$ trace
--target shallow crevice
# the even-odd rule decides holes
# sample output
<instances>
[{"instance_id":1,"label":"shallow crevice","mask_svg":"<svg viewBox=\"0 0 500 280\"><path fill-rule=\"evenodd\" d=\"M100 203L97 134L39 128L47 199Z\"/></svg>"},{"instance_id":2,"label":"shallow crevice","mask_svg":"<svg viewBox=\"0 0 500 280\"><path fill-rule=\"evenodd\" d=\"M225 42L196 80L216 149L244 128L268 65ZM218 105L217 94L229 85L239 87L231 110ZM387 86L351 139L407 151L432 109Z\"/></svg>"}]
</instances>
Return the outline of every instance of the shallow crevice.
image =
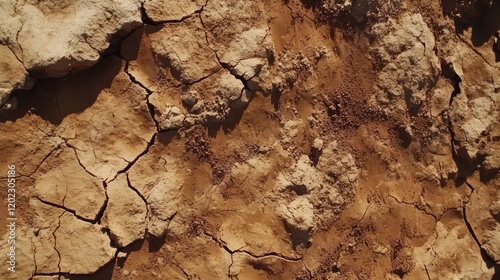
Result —
<instances>
[{"instance_id":1,"label":"shallow crevice","mask_svg":"<svg viewBox=\"0 0 500 280\"><path fill-rule=\"evenodd\" d=\"M233 279L233 276L231 274L231 267L233 266L234 262L234 257L232 253L230 256L231 260L231 262L229 266L228 265L228 269L227 276L228 274L228 279Z\"/></svg>"},{"instance_id":2,"label":"shallow crevice","mask_svg":"<svg viewBox=\"0 0 500 280\"><path fill-rule=\"evenodd\" d=\"M98 221L95 220L92 220L81 216L77 214L76 215L76 211L72 209L70 209L62 205L44 200L36 196L35 197L36 199L40 201L40 202L49 206L63 210L66 212L70 213L76 217L77 219L90 223L94 224Z\"/></svg>"},{"instance_id":3,"label":"shallow crevice","mask_svg":"<svg viewBox=\"0 0 500 280\"><path fill-rule=\"evenodd\" d=\"M115 180L118 176L127 172L130 170L137 161L149 152L150 148L154 145L157 135L158 132L155 132L152 136L150 140L147 144L146 148L134 159L130 162L128 163L126 167L119 171L118 170L117 174L110 180L106 182L111 182Z\"/></svg>"},{"instance_id":4,"label":"shallow crevice","mask_svg":"<svg viewBox=\"0 0 500 280\"><path fill-rule=\"evenodd\" d=\"M401 204L411 206L415 208L417 210L423 213L428 216L433 217L435 221L439 221L438 217L435 214L427 212L425 209L422 209L413 203L405 202L406 201L401 201L396 197L391 194L387 194L387 196L392 198L393 199L399 204Z\"/></svg>"},{"instance_id":5,"label":"shallow crevice","mask_svg":"<svg viewBox=\"0 0 500 280\"><path fill-rule=\"evenodd\" d=\"M56 272L52 273L35 273L34 272L33 277L36 276L46 276L48 277L55 276L58 278L56 279L61 279L60 277L64 275L66 275L66 273L60 272Z\"/></svg>"},{"instance_id":6,"label":"shallow crevice","mask_svg":"<svg viewBox=\"0 0 500 280\"><path fill-rule=\"evenodd\" d=\"M83 164L80 160L77 152L78 148L66 142L67 147L73 149L76 158L79 164L84 170L84 171L90 175L95 178L100 179L99 177L88 170Z\"/></svg>"},{"instance_id":7,"label":"shallow crevice","mask_svg":"<svg viewBox=\"0 0 500 280\"><path fill-rule=\"evenodd\" d=\"M218 62L221 66L221 67L225 69L232 75L237 79L241 81L244 86L244 89L249 90L250 90L249 86L248 85L248 80L249 80L257 75L258 75L258 70L257 72L254 76L247 80L243 76L236 73L235 72L232 66L227 63L221 62L221 61L218 56L217 53L214 52L216 56Z\"/></svg>"},{"instance_id":8,"label":"shallow crevice","mask_svg":"<svg viewBox=\"0 0 500 280\"><path fill-rule=\"evenodd\" d=\"M458 39L472 51L478 56L487 64L491 67L495 68L479 51L468 43L465 39L460 36L460 34L457 34Z\"/></svg>"},{"instance_id":9,"label":"shallow crevice","mask_svg":"<svg viewBox=\"0 0 500 280\"><path fill-rule=\"evenodd\" d=\"M20 49L22 54L24 55L24 53L22 52L24 52L22 47L19 41L19 35L24 27L25 21L21 20L20 23L21 21L21 26L17 32L16 33L16 43L18 44L19 48ZM19 14L17 10L17 0L16 1L15 10L15 14Z\"/></svg>"},{"instance_id":10,"label":"shallow crevice","mask_svg":"<svg viewBox=\"0 0 500 280\"><path fill-rule=\"evenodd\" d=\"M426 274L428 280L431 280L431 278L428 270L426 265L424 265L424 267Z\"/></svg>"},{"instance_id":11,"label":"shallow crevice","mask_svg":"<svg viewBox=\"0 0 500 280\"><path fill-rule=\"evenodd\" d=\"M61 148L60 147L58 144L57 146L52 149L42 160L37 166L34 170L35 171L31 172L29 175L25 175L20 173L18 173L22 176L30 177L34 175L45 161L56 151Z\"/></svg>"},{"instance_id":12,"label":"shallow crevice","mask_svg":"<svg viewBox=\"0 0 500 280\"><path fill-rule=\"evenodd\" d=\"M192 13L184 16L179 19L165 20L154 21L148 14L143 2L142 1L140 9L141 15L141 19L143 23L143 24L148 25L154 25L152 26L159 25L173 23L179 23L184 21L198 14L200 14L208 3L208 0L207 0L205 4L200 8L196 10Z\"/></svg>"},{"instance_id":13,"label":"shallow crevice","mask_svg":"<svg viewBox=\"0 0 500 280\"><path fill-rule=\"evenodd\" d=\"M34 271L33 269L32 275L31 277L35 276L36 271L37 273L38 268L36 260L36 245L32 242L31 241L33 255L32 257L34 265Z\"/></svg>"},{"instance_id":14,"label":"shallow crevice","mask_svg":"<svg viewBox=\"0 0 500 280\"><path fill-rule=\"evenodd\" d=\"M359 223L362 222L366 215L368 211L372 204L373 203L370 203L365 210L362 216L356 223L354 226L354 227L358 226Z\"/></svg>"},{"instance_id":15,"label":"shallow crevice","mask_svg":"<svg viewBox=\"0 0 500 280\"><path fill-rule=\"evenodd\" d=\"M317 24L316 20L312 18L311 18L306 14L301 15L301 14L295 12L291 6L290 8L289 1L290 0L283 1L284 7L285 5L290 12L290 13L293 22L297 20L298 17L301 21L305 18L309 20L314 24ZM303 2L302 4L307 8L313 8L313 11L316 7L317 6L313 7L306 5L303 0ZM316 1L315 5L322 5L318 3L320 2L318 1ZM315 1L310 1L313 2Z\"/></svg>"},{"instance_id":16,"label":"shallow crevice","mask_svg":"<svg viewBox=\"0 0 500 280\"><path fill-rule=\"evenodd\" d=\"M312 272L303 261L304 268L307 273L308 279L311 280L313 279L313 274Z\"/></svg>"},{"instance_id":17,"label":"shallow crevice","mask_svg":"<svg viewBox=\"0 0 500 280\"><path fill-rule=\"evenodd\" d=\"M462 208L462 213L464 222L471 236L477 245L481 252L482 253L484 249L481 246L481 244L478 239L470 223L468 222L466 214L466 206L465 204Z\"/></svg>"},{"instance_id":18,"label":"shallow crevice","mask_svg":"<svg viewBox=\"0 0 500 280\"><path fill-rule=\"evenodd\" d=\"M156 130L159 131L159 124L155 117L155 109L154 105L150 102L149 98L154 92L147 87L133 76L129 71L130 62L126 60L125 59L126 63L124 71L128 76L129 78L132 83L137 85L146 91L146 101L148 109L152 119L155 124Z\"/></svg>"},{"instance_id":19,"label":"shallow crevice","mask_svg":"<svg viewBox=\"0 0 500 280\"><path fill-rule=\"evenodd\" d=\"M103 186L105 195L105 200L100 209L95 219L95 220L97 224L101 224L101 220L104 215L106 209L108 204L109 198L107 192L107 184L104 180L103 182Z\"/></svg>"},{"instance_id":20,"label":"shallow crevice","mask_svg":"<svg viewBox=\"0 0 500 280\"><path fill-rule=\"evenodd\" d=\"M222 68L226 70L237 79L241 81L244 87L240 96L237 100L241 98L241 94L242 95L244 90L249 90L248 81L242 76L235 73L233 69L229 64L222 62L216 50L211 47L208 36L208 32L200 12L199 17L205 34L205 38L206 42L208 48L211 49L215 56L218 63ZM258 75L256 73L254 76Z\"/></svg>"},{"instance_id":21,"label":"shallow crevice","mask_svg":"<svg viewBox=\"0 0 500 280\"><path fill-rule=\"evenodd\" d=\"M9 49L20 63L23 67L28 75L29 78L32 78L31 75L28 70L25 66L24 63L18 56L14 51L9 44L4 45L7 46ZM1 107L4 105L0 106Z\"/></svg>"},{"instance_id":22,"label":"shallow crevice","mask_svg":"<svg viewBox=\"0 0 500 280\"><path fill-rule=\"evenodd\" d=\"M464 204L462 210L463 219L467 229L469 232L470 236L471 236L478 247L479 251L480 249L481 256L487 267L490 268L494 267L496 272L494 273L498 273L498 269L500 269L500 265L496 263L495 262L487 253L485 249L483 248L482 247L481 243L476 235L472 226L468 220L467 217L467 204Z\"/></svg>"},{"instance_id":23,"label":"shallow crevice","mask_svg":"<svg viewBox=\"0 0 500 280\"><path fill-rule=\"evenodd\" d=\"M289 262L297 262L302 260L303 258L302 256L297 258L289 257L283 255L276 252L269 252L262 255L257 255L247 250L243 250L242 248L236 250L232 250L228 247L226 242L219 238L217 238L208 232L207 230L203 229L203 233L214 241L220 246L227 252L230 254L241 253L245 254L255 259L260 259L264 258L275 257L283 260Z\"/></svg>"},{"instance_id":24,"label":"shallow crevice","mask_svg":"<svg viewBox=\"0 0 500 280\"><path fill-rule=\"evenodd\" d=\"M115 258L112 259L112 260L101 267L96 271L92 273L86 274L73 274L69 272L49 273L38 273L34 275L37 276L57 276L58 278L56 279L75 280L80 280L87 279L91 280L98 279L112 279L112 269L110 268L114 267L114 262ZM115 253L116 257L117 253ZM60 277L65 277L63 278Z\"/></svg>"},{"instance_id":25,"label":"shallow crevice","mask_svg":"<svg viewBox=\"0 0 500 280\"><path fill-rule=\"evenodd\" d=\"M211 73L196 80L189 82L185 82L180 84L178 87L181 87L192 86L205 80L211 77L221 71L222 67Z\"/></svg>"},{"instance_id":26,"label":"shallow crevice","mask_svg":"<svg viewBox=\"0 0 500 280\"><path fill-rule=\"evenodd\" d=\"M239 249L233 252L236 253L243 253L248 255L252 257L253 258L258 259L274 257L289 262L295 262L302 261L303 257L302 256L297 258L289 257L283 255L276 252L271 252L261 255L257 255L251 252L246 250Z\"/></svg>"},{"instance_id":27,"label":"shallow crevice","mask_svg":"<svg viewBox=\"0 0 500 280\"><path fill-rule=\"evenodd\" d=\"M467 159L461 158L458 154L457 149L455 145L456 141L456 134L453 127L453 123L450 114L450 110L456 97L462 92L460 85L462 79L455 70L452 63L446 63L445 64L443 60L441 64L442 68L442 76L449 80L454 89L450 96L449 105L447 110L443 112L442 116L443 122L447 128L450 136L450 146L452 158L456 165L458 170L458 173L455 179L455 183L457 186L464 182L467 182L467 177L470 175L468 170L465 169L470 169L470 163L471 159ZM468 183L466 184L470 187Z\"/></svg>"},{"instance_id":28,"label":"shallow crevice","mask_svg":"<svg viewBox=\"0 0 500 280\"><path fill-rule=\"evenodd\" d=\"M475 190L475 188L468 182L466 178L458 178L462 180L463 180L466 185L471 191L471 193L470 193L468 198L470 199L470 197Z\"/></svg>"},{"instance_id":29,"label":"shallow crevice","mask_svg":"<svg viewBox=\"0 0 500 280\"><path fill-rule=\"evenodd\" d=\"M57 263L58 270L57 274L61 273L61 266L60 268L61 260L61 255L58 249L57 248L57 242L56 233L58 229L59 229L61 224L60 220L61 218L65 213L66 212L62 212L60 216L58 218L58 224L56 228L52 233L52 235L54 239L54 249L56 252L58 256L58 265Z\"/></svg>"},{"instance_id":30,"label":"shallow crevice","mask_svg":"<svg viewBox=\"0 0 500 280\"><path fill-rule=\"evenodd\" d=\"M144 207L146 208L145 222L144 220L146 226L143 238L144 238L147 236L148 232L147 230L148 230L147 226L150 213L150 208L148 203L145 197L140 193L138 189L134 187L130 181L128 173L126 173L126 178L128 186L131 189L141 198L144 203ZM175 216L175 215L177 212L173 215Z\"/></svg>"},{"instance_id":31,"label":"shallow crevice","mask_svg":"<svg viewBox=\"0 0 500 280\"><path fill-rule=\"evenodd\" d=\"M9 48L16 58L21 64L25 70L29 77L31 77L31 75L28 70L25 66L24 63L15 52L10 45L11 44L7 44L5 45ZM24 26L24 21L21 21L21 26L17 32L16 35L16 42L18 46L21 51L21 53L23 53L23 49L20 43L19 42L19 35L22 30ZM17 2L15 6L16 13L17 15ZM3 105L3 103L1 107L0 105L0 109Z\"/></svg>"},{"instance_id":32,"label":"shallow crevice","mask_svg":"<svg viewBox=\"0 0 500 280\"><path fill-rule=\"evenodd\" d=\"M185 271L183 267L181 267L179 263L177 261L175 262L169 262L178 268L184 275L186 278L186 279L190 280L192 279L191 275L190 275Z\"/></svg>"},{"instance_id":33,"label":"shallow crevice","mask_svg":"<svg viewBox=\"0 0 500 280\"><path fill-rule=\"evenodd\" d=\"M126 178L128 185L129 188L131 189L142 199L146 206L148 205L146 198L132 185L130 181L129 176L130 175L126 174Z\"/></svg>"}]
</instances>

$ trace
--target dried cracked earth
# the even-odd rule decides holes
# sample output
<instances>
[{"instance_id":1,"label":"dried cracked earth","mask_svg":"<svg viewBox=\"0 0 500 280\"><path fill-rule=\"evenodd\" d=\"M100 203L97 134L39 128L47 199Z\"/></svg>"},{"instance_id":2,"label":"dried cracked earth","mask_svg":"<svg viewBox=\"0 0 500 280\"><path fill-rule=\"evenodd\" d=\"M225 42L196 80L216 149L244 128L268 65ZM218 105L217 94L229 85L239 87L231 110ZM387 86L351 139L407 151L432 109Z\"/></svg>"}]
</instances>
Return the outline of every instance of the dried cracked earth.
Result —
<instances>
[{"instance_id":1,"label":"dried cracked earth","mask_svg":"<svg viewBox=\"0 0 500 280\"><path fill-rule=\"evenodd\" d=\"M424 0L336 0L183 0L179 1L157 0L7 0L0 2L0 117L1 209L0 279L469 279L500 279L500 33L500 0ZM8 272L7 173L8 165L16 165L16 272Z\"/></svg>"}]
</instances>

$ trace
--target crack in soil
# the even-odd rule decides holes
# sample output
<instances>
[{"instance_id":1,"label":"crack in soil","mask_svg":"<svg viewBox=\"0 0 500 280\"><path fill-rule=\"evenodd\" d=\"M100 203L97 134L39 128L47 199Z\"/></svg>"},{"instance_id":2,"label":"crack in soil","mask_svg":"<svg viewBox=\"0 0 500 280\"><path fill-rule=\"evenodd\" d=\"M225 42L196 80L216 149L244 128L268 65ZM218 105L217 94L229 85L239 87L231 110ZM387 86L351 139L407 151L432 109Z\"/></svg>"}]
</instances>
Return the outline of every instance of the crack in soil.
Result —
<instances>
[{"instance_id":1,"label":"crack in soil","mask_svg":"<svg viewBox=\"0 0 500 280\"><path fill-rule=\"evenodd\" d=\"M457 184L460 180L464 182L473 192L474 188L467 182L467 173L464 178L460 172L462 166L461 159L456 150L455 144L456 140L456 133L453 127L453 123L449 115L449 111L453 104L455 97L462 92L460 85L462 79L456 72L453 68L452 63L441 67L447 67L443 69L443 74L450 82L454 89L450 96L449 107L442 113L443 122L447 128L450 135L450 146L451 150L452 158L454 162L457 167L459 173L455 181Z\"/></svg>"},{"instance_id":2,"label":"crack in soil","mask_svg":"<svg viewBox=\"0 0 500 280\"><path fill-rule=\"evenodd\" d=\"M208 48L213 52L219 65L224 69L226 70L237 79L241 81L243 85L243 88L238 98L227 105L229 105L241 99L245 90L249 90L248 81L243 76L239 75L237 75L229 64L221 62L221 61L218 54L216 50L211 47L210 42L208 36L208 32L205 24L202 17L202 12L199 13L199 18L204 30L206 43ZM258 74L256 73L252 78L256 76Z\"/></svg>"},{"instance_id":3,"label":"crack in soil","mask_svg":"<svg viewBox=\"0 0 500 280\"><path fill-rule=\"evenodd\" d=\"M144 5L144 2L141 3L140 12L141 10L141 18L144 25L153 25L153 26L157 25L173 23L179 23L184 21L192 17L197 14L201 14L201 13L204 9L208 3L208 0L207 0L204 5L203 5L192 13L181 17L180 19L164 20L154 21L147 13L147 11Z\"/></svg>"},{"instance_id":4,"label":"crack in soil","mask_svg":"<svg viewBox=\"0 0 500 280\"><path fill-rule=\"evenodd\" d=\"M192 279L191 275L190 275L182 268L178 262L169 262L174 265L183 273L186 278L186 279L190 280Z\"/></svg>"},{"instance_id":5,"label":"crack in soil","mask_svg":"<svg viewBox=\"0 0 500 280\"><path fill-rule=\"evenodd\" d=\"M354 226L355 227L364 219L366 214L373 203L370 203L365 210L362 216L356 223Z\"/></svg>"},{"instance_id":6,"label":"crack in soil","mask_svg":"<svg viewBox=\"0 0 500 280\"><path fill-rule=\"evenodd\" d=\"M36 199L40 201L40 202L49 206L63 210L72 214L76 217L76 218L89 223L95 224L97 221L98 220L94 220L88 219L77 214L76 215L76 210L71 209L59 204L44 200L40 198L35 196Z\"/></svg>"},{"instance_id":7,"label":"crack in soil","mask_svg":"<svg viewBox=\"0 0 500 280\"><path fill-rule=\"evenodd\" d=\"M159 130L159 126L158 122L155 117L155 113L154 109L155 109L154 105L150 102L149 98L154 92L143 84L132 75L129 71L130 62L122 58L126 62L125 66L124 71L127 75L132 83L133 83L137 85L146 91L146 101L148 109L152 119L155 124L157 132Z\"/></svg>"},{"instance_id":8,"label":"crack in soil","mask_svg":"<svg viewBox=\"0 0 500 280\"><path fill-rule=\"evenodd\" d=\"M472 226L468 220L467 217L467 203L465 203L462 208L462 213L464 222L471 236L475 242L479 249L483 258L483 261L488 265L493 264L495 263L482 247L481 243L476 235ZM469 199L472 194L475 190L466 180L465 182L467 185L472 190L470 196L469 194Z\"/></svg>"},{"instance_id":9,"label":"crack in soil","mask_svg":"<svg viewBox=\"0 0 500 280\"><path fill-rule=\"evenodd\" d=\"M495 68L478 50L473 47L463 38L459 35L457 35L458 39L461 41L471 50L482 59L485 63L489 65L490 67Z\"/></svg>"},{"instance_id":10,"label":"crack in soil","mask_svg":"<svg viewBox=\"0 0 500 280\"><path fill-rule=\"evenodd\" d=\"M28 75L28 77L32 78L31 77L31 75L28 70L25 66L23 62L14 51L9 44L6 44L6 45L16 58L23 67ZM1 108L3 105L2 103L2 106L0 106Z\"/></svg>"},{"instance_id":11,"label":"crack in soil","mask_svg":"<svg viewBox=\"0 0 500 280\"><path fill-rule=\"evenodd\" d=\"M56 228L52 233L52 235L54 239L54 249L56 252L58 256L58 265L57 263L58 270L57 274L59 274L61 273L61 269L60 265L61 263L61 255L58 249L57 248L57 242L56 233L58 229L59 229L61 224L60 220L61 218L65 213L66 212L62 212L60 216L58 218L58 224Z\"/></svg>"},{"instance_id":12,"label":"crack in soil","mask_svg":"<svg viewBox=\"0 0 500 280\"><path fill-rule=\"evenodd\" d=\"M128 75L130 80L137 85L143 89L147 92L146 99L147 106L152 119L154 121L157 133L161 133L178 130L182 128L189 128L198 124L189 125L185 125L185 120L190 116L185 115L182 122L182 126L178 128L160 129L160 125L158 121L155 116L156 115L155 111L155 107L150 101L150 97L154 92L138 80L129 71L130 62L123 58L122 59L126 61L126 64L124 72ZM190 86L200 82L212 76L220 71L220 69L199 79L192 82L179 84L177 87L182 87L187 85Z\"/></svg>"},{"instance_id":13,"label":"crack in soil","mask_svg":"<svg viewBox=\"0 0 500 280\"><path fill-rule=\"evenodd\" d=\"M155 124L156 130L153 134L151 138L147 143L146 148L137 156L133 160L129 162L125 168L117 172L114 177L107 182L111 182L117 178L121 174L128 172L139 159L145 155L149 153L150 148L154 145L157 135L159 131L159 126L158 122L155 117L154 105L151 104L149 98L154 92L148 88L135 78L128 70L129 65L129 61L124 60L126 63L124 71L127 75L132 83L137 85L146 91L146 101L149 112L152 119ZM141 196L143 199L142 195Z\"/></svg>"},{"instance_id":14,"label":"crack in soil","mask_svg":"<svg viewBox=\"0 0 500 280\"><path fill-rule=\"evenodd\" d=\"M66 146L72 149L73 149L76 158L79 164L84 170L84 171L90 175L95 178L100 179L99 177L88 170L83 164L80 160L77 152L78 148L66 142Z\"/></svg>"},{"instance_id":15,"label":"crack in soil","mask_svg":"<svg viewBox=\"0 0 500 280\"><path fill-rule=\"evenodd\" d=\"M228 270L227 274L229 279L233 279L233 277L231 273L231 268L234 263L234 261L233 254L230 255L231 259L231 262L229 266L228 265ZM237 276L236 274L235 276Z\"/></svg>"},{"instance_id":16,"label":"crack in soil","mask_svg":"<svg viewBox=\"0 0 500 280\"><path fill-rule=\"evenodd\" d=\"M21 19L21 26L17 32L16 35L16 43L18 44L19 48L21 51L21 53L24 59L24 51L19 41L19 35L22 30L24 27L25 21L22 21ZM16 14L18 14L17 9L17 3L16 1L15 11L16 9ZM22 63L24 64L23 61ZM24 8L24 5L23 6Z\"/></svg>"},{"instance_id":17,"label":"crack in soil","mask_svg":"<svg viewBox=\"0 0 500 280\"><path fill-rule=\"evenodd\" d=\"M312 22L313 24L317 24L316 23L315 19L310 18L307 14L304 14L302 15L294 11L292 7L289 6L289 1L284 1L283 3L290 11L290 12L292 19L294 25L296 23L294 22L298 17L301 21L305 18L306 18Z\"/></svg>"},{"instance_id":18,"label":"crack in soil","mask_svg":"<svg viewBox=\"0 0 500 280\"><path fill-rule=\"evenodd\" d=\"M136 189L138 188L136 188L131 184L128 173L126 174L124 175L126 175L126 179L128 184L128 187L134 191L143 201L146 204L144 205L148 205L146 198Z\"/></svg>"},{"instance_id":19,"label":"crack in soil","mask_svg":"<svg viewBox=\"0 0 500 280\"><path fill-rule=\"evenodd\" d=\"M41 166L56 150L60 149L60 145L56 145L42 160L37 166L34 170L33 172L32 172L28 175L23 175L22 173L18 173L22 176L23 176L27 177L32 178L32 177L38 170Z\"/></svg>"},{"instance_id":20,"label":"crack in soil","mask_svg":"<svg viewBox=\"0 0 500 280\"><path fill-rule=\"evenodd\" d=\"M143 238L147 235L147 228L148 220L150 213L150 208L148 203L145 197L131 184L128 173L126 173L126 178L128 186L131 189L143 200L146 210L145 220L144 220L146 227L146 229L144 233L144 237ZM177 212L174 214L175 215Z\"/></svg>"},{"instance_id":21,"label":"crack in soil","mask_svg":"<svg viewBox=\"0 0 500 280\"><path fill-rule=\"evenodd\" d=\"M107 186L105 182L103 182L103 184L105 192L105 196L106 198L99 211L95 219L89 219L81 216L76 213L76 210L71 209L64 206L64 202L67 194L67 190L66 188L66 193L63 199L62 205L48 201L42 199L36 196L34 197L42 203L46 205L60 209L72 214L76 218L85 222L93 224L100 224L100 221L104 213L107 206L108 200L107 190Z\"/></svg>"},{"instance_id":22,"label":"crack in soil","mask_svg":"<svg viewBox=\"0 0 500 280\"><path fill-rule=\"evenodd\" d=\"M232 250L228 247L226 242L220 238L218 238L209 233L206 229L203 228L203 233L207 236L209 237L230 254L232 255L236 253L242 253L247 255L255 259L258 259L274 257L289 262L295 262L302 261L303 257L301 256L297 258L289 257L288 257L276 252L269 252L262 255L257 255L249 251L240 248L236 250Z\"/></svg>"},{"instance_id":23,"label":"crack in soil","mask_svg":"<svg viewBox=\"0 0 500 280\"><path fill-rule=\"evenodd\" d=\"M313 279L313 275L312 272L307 266L304 261L303 259L302 261L303 265L305 270L306 270L307 274L309 280Z\"/></svg>"},{"instance_id":24,"label":"crack in soil","mask_svg":"<svg viewBox=\"0 0 500 280\"><path fill-rule=\"evenodd\" d=\"M157 136L157 132L154 132L152 136L145 149L137 156L130 162L129 162L125 168L117 172L115 176L111 179L108 182L107 180L108 183L114 181L118 176L127 172L134 166L137 161L145 155L149 153L150 148L153 146Z\"/></svg>"},{"instance_id":25,"label":"crack in soil","mask_svg":"<svg viewBox=\"0 0 500 280\"><path fill-rule=\"evenodd\" d=\"M484 250L481 246L481 244L478 239L470 223L468 222L466 214L466 205L464 205L462 209L463 217L464 222L471 236L479 248L481 252L482 251Z\"/></svg>"},{"instance_id":26,"label":"crack in soil","mask_svg":"<svg viewBox=\"0 0 500 280\"><path fill-rule=\"evenodd\" d=\"M176 87L178 87L191 86L201 82L207 79L221 71L222 68L218 68L217 70L205 76L191 82L183 82Z\"/></svg>"},{"instance_id":27,"label":"crack in soil","mask_svg":"<svg viewBox=\"0 0 500 280\"><path fill-rule=\"evenodd\" d=\"M34 277L38 269L36 261L36 245L32 242L34 241L31 241L33 256L34 269L32 273L32 278Z\"/></svg>"},{"instance_id":28,"label":"crack in soil","mask_svg":"<svg viewBox=\"0 0 500 280\"><path fill-rule=\"evenodd\" d=\"M421 209L419 206L409 202L401 201L396 197L391 194L387 194L387 196L393 199L399 204L407 205L410 206L414 207L414 208L428 216L429 216L433 217L436 222L439 221L438 217L437 217L432 213L427 212L425 209ZM444 214L446 212L445 210Z\"/></svg>"},{"instance_id":29,"label":"crack in soil","mask_svg":"<svg viewBox=\"0 0 500 280\"><path fill-rule=\"evenodd\" d=\"M431 280L431 278L428 270L426 265L424 265L424 269L425 269L428 280Z\"/></svg>"},{"instance_id":30,"label":"crack in soil","mask_svg":"<svg viewBox=\"0 0 500 280\"><path fill-rule=\"evenodd\" d=\"M104 214L107 207L107 206L109 199L107 192L107 184L104 180L103 182L103 186L105 193L105 200L100 210L97 215L95 221L96 219L97 224L101 224L101 220ZM109 234L109 232L108 231L108 236ZM109 236L110 238L111 240L111 237Z\"/></svg>"},{"instance_id":31,"label":"crack in soil","mask_svg":"<svg viewBox=\"0 0 500 280\"><path fill-rule=\"evenodd\" d=\"M478 247L481 253L483 261L488 265L488 263L494 263L492 259L486 254L479 241L471 225L467 219L466 210L467 204L469 200L475 189L467 180L467 173L463 177L459 175L455 181L459 183L459 180L463 181L466 185L471 191L469 195L467 200L462 207L462 212L464 223L471 236ZM452 121L447 112L446 117L447 118L444 122L446 125L450 134L450 142L452 157L456 165L459 170L461 165L460 160L455 148L455 132L453 127ZM461 92L460 83L462 82L462 78L453 70L453 64L448 71L452 71L450 77L446 77L452 82L454 89L450 97L449 108L445 111L448 112L452 105L456 96ZM491 66L485 59L485 58L464 41L459 35L458 38L484 60L487 64Z\"/></svg>"}]
</instances>

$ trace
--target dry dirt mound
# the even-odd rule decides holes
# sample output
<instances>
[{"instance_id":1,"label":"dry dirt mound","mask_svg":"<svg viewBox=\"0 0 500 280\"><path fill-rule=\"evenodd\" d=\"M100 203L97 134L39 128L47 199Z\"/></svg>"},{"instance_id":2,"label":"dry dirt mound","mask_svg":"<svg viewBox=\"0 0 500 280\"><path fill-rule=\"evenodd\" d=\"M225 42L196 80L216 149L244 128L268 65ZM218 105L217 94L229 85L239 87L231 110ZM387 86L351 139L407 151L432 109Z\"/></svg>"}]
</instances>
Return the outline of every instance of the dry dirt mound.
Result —
<instances>
[{"instance_id":1,"label":"dry dirt mound","mask_svg":"<svg viewBox=\"0 0 500 280\"><path fill-rule=\"evenodd\" d=\"M0 6L0 127L1 179L7 182L15 164L15 232L2 218L0 252L3 257L0 279L497 279L500 275L500 46L500 1L465 1L293 0L113 1L26 1L5 1ZM0 212L8 216L8 186L0 189L5 201ZM6 261L12 251L16 254L12 264Z\"/></svg>"}]
</instances>

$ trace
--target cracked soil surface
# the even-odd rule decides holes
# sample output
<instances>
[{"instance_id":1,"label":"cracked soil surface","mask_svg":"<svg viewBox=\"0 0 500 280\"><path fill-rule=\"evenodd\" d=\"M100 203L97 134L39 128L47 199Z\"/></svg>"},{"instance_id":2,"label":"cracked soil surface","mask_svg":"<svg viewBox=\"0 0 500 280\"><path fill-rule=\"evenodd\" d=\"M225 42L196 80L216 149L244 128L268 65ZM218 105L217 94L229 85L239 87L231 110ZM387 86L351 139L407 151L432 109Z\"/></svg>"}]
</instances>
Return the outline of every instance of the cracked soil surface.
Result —
<instances>
[{"instance_id":1,"label":"cracked soil surface","mask_svg":"<svg viewBox=\"0 0 500 280\"><path fill-rule=\"evenodd\" d=\"M7 215L7 183L0 188L3 201L0 210L1 260L0 279L445 279L500 279L500 33L500 0L393 1L369 0L180 0L80 0L9 0L0 2L0 179L7 182L9 165L16 165L16 272L7 271L6 256L10 249Z\"/></svg>"}]
</instances>

